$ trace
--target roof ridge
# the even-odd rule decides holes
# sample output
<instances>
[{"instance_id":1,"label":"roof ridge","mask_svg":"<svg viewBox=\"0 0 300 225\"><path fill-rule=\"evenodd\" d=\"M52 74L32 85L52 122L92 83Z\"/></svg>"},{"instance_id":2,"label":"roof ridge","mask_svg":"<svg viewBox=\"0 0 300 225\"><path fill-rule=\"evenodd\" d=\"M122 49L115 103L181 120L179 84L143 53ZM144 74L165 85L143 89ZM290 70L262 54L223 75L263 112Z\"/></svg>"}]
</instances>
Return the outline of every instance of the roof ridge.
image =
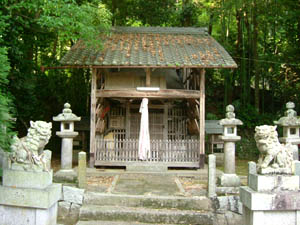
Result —
<instances>
[{"instance_id":1,"label":"roof ridge","mask_svg":"<svg viewBox=\"0 0 300 225\"><path fill-rule=\"evenodd\" d=\"M206 27L133 27L127 26L129 27L123 26L114 26L116 27L112 27L111 30L114 33L131 33L150 34L156 34L154 33L161 34L208 34L208 31Z\"/></svg>"}]
</instances>

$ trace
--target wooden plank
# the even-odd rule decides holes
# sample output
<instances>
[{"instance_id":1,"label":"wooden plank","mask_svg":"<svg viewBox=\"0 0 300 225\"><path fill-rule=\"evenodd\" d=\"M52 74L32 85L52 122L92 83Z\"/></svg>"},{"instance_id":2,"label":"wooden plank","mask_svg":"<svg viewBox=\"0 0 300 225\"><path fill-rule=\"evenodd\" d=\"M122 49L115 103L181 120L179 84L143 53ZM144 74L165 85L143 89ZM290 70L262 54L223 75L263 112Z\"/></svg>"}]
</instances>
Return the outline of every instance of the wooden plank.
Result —
<instances>
[{"instance_id":1,"label":"wooden plank","mask_svg":"<svg viewBox=\"0 0 300 225\"><path fill-rule=\"evenodd\" d=\"M90 158L89 165L91 168L94 167L95 159L95 149L96 145L95 141L96 131L96 103L97 99L96 98L97 80L97 69L92 69L91 84L91 104L90 123Z\"/></svg>"},{"instance_id":2,"label":"wooden plank","mask_svg":"<svg viewBox=\"0 0 300 225\"><path fill-rule=\"evenodd\" d=\"M145 98L143 97L150 98L159 98L178 99L184 99L199 98L200 92L200 91L193 90L175 89L168 89L157 91L138 91L134 89L111 90L106 89L107 90L97 90L96 93L96 97L111 98L111 97L128 98Z\"/></svg>"},{"instance_id":3,"label":"wooden plank","mask_svg":"<svg viewBox=\"0 0 300 225\"><path fill-rule=\"evenodd\" d=\"M151 85L151 72L150 68L147 68L146 71L146 87L150 87Z\"/></svg>"},{"instance_id":4,"label":"wooden plank","mask_svg":"<svg viewBox=\"0 0 300 225\"><path fill-rule=\"evenodd\" d=\"M192 162L156 162L152 161L146 162L145 161L141 162L133 161L129 162L121 161L111 161L113 162L97 160L95 162L95 166L126 166L134 164L135 165L139 164L153 166L158 165L162 165L170 167L174 167L191 168L199 168L199 158L198 161Z\"/></svg>"},{"instance_id":5,"label":"wooden plank","mask_svg":"<svg viewBox=\"0 0 300 225\"><path fill-rule=\"evenodd\" d=\"M205 158L205 69L201 69L200 74L200 100L199 98L200 108L199 116L200 122L199 127L200 133L199 131L200 151L200 168L204 168Z\"/></svg>"}]
</instances>

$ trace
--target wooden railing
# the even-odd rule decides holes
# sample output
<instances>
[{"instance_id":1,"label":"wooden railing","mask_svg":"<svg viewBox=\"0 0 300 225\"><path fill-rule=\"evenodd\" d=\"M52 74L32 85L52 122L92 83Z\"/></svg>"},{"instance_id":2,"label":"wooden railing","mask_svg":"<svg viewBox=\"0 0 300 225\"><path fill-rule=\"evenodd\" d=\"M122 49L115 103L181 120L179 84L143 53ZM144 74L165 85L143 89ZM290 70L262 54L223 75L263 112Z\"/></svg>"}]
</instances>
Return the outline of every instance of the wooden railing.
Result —
<instances>
[{"instance_id":1,"label":"wooden railing","mask_svg":"<svg viewBox=\"0 0 300 225\"><path fill-rule=\"evenodd\" d=\"M151 157L146 161L159 162L199 162L199 140L150 140L151 152ZM102 139L96 139L96 155L95 159L99 161L135 161L139 161L138 156L138 149L139 139L108 140Z\"/></svg>"}]
</instances>

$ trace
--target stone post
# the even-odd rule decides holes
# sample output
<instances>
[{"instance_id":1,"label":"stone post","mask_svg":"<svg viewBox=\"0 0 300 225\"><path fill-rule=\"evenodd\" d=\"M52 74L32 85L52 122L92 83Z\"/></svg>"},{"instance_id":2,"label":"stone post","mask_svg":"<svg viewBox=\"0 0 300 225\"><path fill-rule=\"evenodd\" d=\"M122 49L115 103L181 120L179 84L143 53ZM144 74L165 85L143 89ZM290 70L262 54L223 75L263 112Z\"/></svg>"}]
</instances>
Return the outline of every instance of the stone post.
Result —
<instances>
[{"instance_id":1,"label":"stone post","mask_svg":"<svg viewBox=\"0 0 300 225\"><path fill-rule=\"evenodd\" d=\"M212 198L215 197L216 197L216 156L212 154L210 154L208 158L209 158L208 167L208 197Z\"/></svg>"},{"instance_id":2,"label":"stone post","mask_svg":"<svg viewBox=\"0 0 300 225\"><path fill-rule=\"evenodd\" d=\"M252 161L248 162L248 182L247 182L249 186L250 180L250 175L253 174L257 174L257 170L256 163Z\"/></svg>"},{"instance_id":3,"label":"stone post","mask_svg":"<svg viewBox=\"0 0 300 225\"><path fill-rule=\"evenodd\" d=\"M239 177L235 174L235 142L240 140L242 138L239 136L237 136L237 126L244 124L240 120L235 118L234 108L231 104L226 107L226 118L219 121L219 124L223 126L223 134L220 138L224 141L224 174L220 177L218 179L220 185L226 187L231 187L238 186L240 185L240 181Z\"/></svg>"},{"instance_id":4,"label":"stone post","mask_svg":"<svg viewBox=\"0 0 300 225\"><path fill-rule=\"evenodd\" d=\"M79 121L82 119L71 112L73 111L69 108L71 107L69 103L65 103L64 106L63 112L57 116L52 118L55 121L61 122L61 130L55 133L62 138L61 153L61 169L64 170L72 170L72 165L73 143L73 138L77 136L79 132L74 132L74 121Z\"/></svg>"},{"instance_id":5,"label":"stone post","mask_svg":"<svg viewBox=\"0 0 300 225\"><path fill-rule=\"evenodd\" d=\"M86 154L85 152L81 152L79 153L78 162L78 187L81 188L86 188L86 183L87 185L86 180Z\"/></svg>"},{"instance_id":6,"label":"stone post","mask_svg":"<svg viewBox=\"0 0 300 225\"><path fill-rule=\"evenodd\" d=\"M300 145L300 120L297 116L297 112L294 110L295 106L296 105L292 102L287 102L286 105L287 110L285 111L285 115L278 120L279 121L274 121L274 124L278 125L283 127L283 137L279 138L280 142L286 144L286 143L290 143L294 145L293 156L294 160L299 160L298 145L299 143Z\"/></svg>"}]
</instances>

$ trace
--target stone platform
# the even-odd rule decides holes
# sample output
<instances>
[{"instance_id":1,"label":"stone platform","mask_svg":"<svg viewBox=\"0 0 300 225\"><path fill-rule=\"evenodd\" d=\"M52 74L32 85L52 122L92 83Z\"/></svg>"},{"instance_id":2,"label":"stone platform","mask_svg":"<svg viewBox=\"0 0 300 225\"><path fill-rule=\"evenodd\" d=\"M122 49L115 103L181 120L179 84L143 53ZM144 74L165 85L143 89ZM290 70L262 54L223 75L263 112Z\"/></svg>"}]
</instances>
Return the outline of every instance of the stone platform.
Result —
<instances>
[{"instance_id":1,"label":"stone platform","mask_svg":"<svg viewBox=\"0 0 300 225\"><path fill-rule=\"evenodd\" d=\"M249 174L249 186L243 187L240 188L240 199L243 204L244 222L245 225L298 225L300 221L300 206L299 183L299 176L289 175L267 175Z\"/></svg>"},{"instance_id":2,"label":"stone platform","mask_svg":"<svg viewBox=\"0 0 300 225\"><path fill-rule=\"evenodd\" d=\"M77 225L94 224L137 224L141 225L146 224L178 224L221 225L241 225L241 216L236 196L222 196L212 200L207 197L207 167L204 169L168 170L164 172L148 171L144 170L140 171L133 171L121 169L103 169L87 168L87 186L85 190L82 205L80 209L72 210L74 203L67 204L66 199L59 203L59 223L68 224L63 221L70 220L72 215L77 214L78 221ZM77 184L67 183L64 185L72 185L73 187ZM217 170L218 175L223 173Z\"/></svg>"},{"instance_id":3,"label":"stone platform","mask_svg":"<svg viewBox=\"0 0 300 225\"><path fill-rule=\"evenodd\" d=\"M56 184L52 183L52 172L44 172L22 171L8 169L3 171L3 185L0 186L0 218L1 224L10 225L22 224L31 225L56 225L57 217L57 203L61 196L61 184Z\"/></svg>"}]
</instances>

